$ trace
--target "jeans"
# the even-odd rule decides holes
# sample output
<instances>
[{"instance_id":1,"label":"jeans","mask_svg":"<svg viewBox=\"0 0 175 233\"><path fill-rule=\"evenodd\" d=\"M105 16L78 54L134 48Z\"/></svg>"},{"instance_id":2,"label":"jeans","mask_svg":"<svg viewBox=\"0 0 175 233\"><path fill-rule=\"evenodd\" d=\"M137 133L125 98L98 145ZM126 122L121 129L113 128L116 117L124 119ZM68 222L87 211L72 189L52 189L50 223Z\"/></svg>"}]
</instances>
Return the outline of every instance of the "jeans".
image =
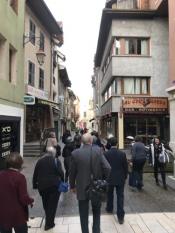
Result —
<instances>
[{"instance_id":1,"label":"jeans","mask_svg":"<svg viewBox=\"0 0 175 233\"><path fill-rule=\"evenodd\" d=\"M53 186L53 187L48 188L44 190L40 191L40 194L42 198L43 206L45 213L46 218L45 225L49 227L55 226L54 225L54 221L56 213L58 202L60 194L58 191L57 187Z\"/></svg>"},{"instance_id":2,"label":"jeans","mask_svg":"<svg viewBox=\"0 0 175 233\"><path fill-rule=\"evenodd\" d=\"M79 200L79 208L80 218L82 233L89 233L88 223L89 209L89 200ZM95 202L91 201L92 206L93 220L93 225L92 232L95 233L100 233L100 223L101 205L101 201L98 201L94 203Z\"/></svg>"},{"instance_id":3,"label":"jeans","mask_svg":"<svg viewBox=\"0 0 175 233\"><path fill-rule=\"evenodd\" d=\"M114 211L113 210L113 206L114 192L114 188L116 189L117 201L117 215L118 219L123 219L125 214L124 209L124 184L120 185L113 186L115 185L109 185L108 189L107 200L107 205L106 210L110 212Z\"/></svg>"},{"instance_id":4,"label":"jeans","mask_svg":"<svg viewBox=\"0 0 175 233\"><path fill-rule=\"evenodd\" d=\"M24 224L24 225L16 227L14 227L14 229L15 233L28 233L28 229L27 224ZM0 227L0 233L12 233L12 229L10 229L6 230Z\"/></svg>"},{"instance_id":5,"label":"jeans","mask_svg":"<svg viewBox=\"0 0 175 233\"><path fill-rule=\"evenodd\" d=\"M146 159L141 159L133 161L133 175L134 183L133 187L134 186L141 190L143 186L143 168L146 161Z\"/></svg>"}]
</instances>

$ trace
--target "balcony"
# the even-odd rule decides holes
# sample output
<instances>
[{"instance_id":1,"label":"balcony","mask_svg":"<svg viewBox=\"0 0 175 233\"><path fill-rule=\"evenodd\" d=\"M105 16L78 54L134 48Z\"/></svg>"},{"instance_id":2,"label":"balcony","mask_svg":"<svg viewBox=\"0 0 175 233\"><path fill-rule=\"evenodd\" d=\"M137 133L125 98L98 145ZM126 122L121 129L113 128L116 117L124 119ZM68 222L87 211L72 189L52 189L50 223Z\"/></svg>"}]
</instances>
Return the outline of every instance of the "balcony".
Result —
<instances>
[{"instance_id":1,"label":"balcony","mask_svg":"<svg viewBox=\"0 0 175 233\"><path fill-rule=\"evenodd\" d=\"M106 88L111 81L112 78L116 76L120 77L125 76L139 76L152 77L153 75L153 68L152 57L148 56L112 56L109 64L105 74L104 75L102 82L101 88L101 92L104 92Z\"/></svg>"},{"instance_id":2,"label":"balcony","mask_svg":"<svg viewBox=\"0 0 175 233\"><path fill-rule=\"evenodd\" d=\"M101 116L103 116L113 113L121 112L120 111L122 103L122 97L120 96L113 96L109 98L101 107Z\"/></svg>"}]
</instances>

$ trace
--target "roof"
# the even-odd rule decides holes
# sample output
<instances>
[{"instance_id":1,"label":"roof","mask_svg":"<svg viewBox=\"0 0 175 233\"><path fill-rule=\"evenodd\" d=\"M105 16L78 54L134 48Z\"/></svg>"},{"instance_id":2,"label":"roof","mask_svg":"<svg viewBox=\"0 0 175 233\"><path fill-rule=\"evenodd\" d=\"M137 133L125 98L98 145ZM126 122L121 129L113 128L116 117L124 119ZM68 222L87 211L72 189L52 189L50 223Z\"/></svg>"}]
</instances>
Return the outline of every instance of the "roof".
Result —
<instances>
[{"instance_id":1,"label":"roof","mask_svg":"<svg viewBox=\"0 0 175 233\"><path fill-rule=\"evenodd\" d=\"M99 67L101 64L102 59L104 51L107 41L109 33L111 26L112 20L119 19L151 19L155 17L156 16L166 16L162 14L161 5L158 10L147 10L129 9L130 10L113 9L105 8L102 13L102 15L100 27L98 40L95 58L95 67Z\"/></svg>"},{"instance_id":2,"label":"roof","mask_svg":"<svg viewBox=\"0 0 175 233\"><path fill-rule=\"evenodd\" d=\"M67 69L66 68L62 68L60 69L59 70L60 78L63 83L66 87L71 87L71 81L70 81L68 76Z\"/></svg>"},{"instance_id":3,"label":"roof","mask_svg":"<svg viewBox=\"0 0 175 233\"><path fill-rule=\"evenodd\" d=\"M63 33L62 29L61 28L49 9L44 1L45 0L26 0L26 2L29 7L37 17L50 34L54 36L62 35Z\"/></svg>"}]
</instances>

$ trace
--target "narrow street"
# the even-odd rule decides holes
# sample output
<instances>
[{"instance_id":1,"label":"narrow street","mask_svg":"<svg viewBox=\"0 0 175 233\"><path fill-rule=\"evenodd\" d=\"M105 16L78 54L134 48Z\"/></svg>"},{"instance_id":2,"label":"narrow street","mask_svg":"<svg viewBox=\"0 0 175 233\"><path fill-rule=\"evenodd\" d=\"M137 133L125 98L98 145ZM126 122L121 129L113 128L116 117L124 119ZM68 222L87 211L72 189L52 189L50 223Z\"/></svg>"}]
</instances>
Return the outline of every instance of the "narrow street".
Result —
<instances>
[{"instance_id":1,"label":"narrow street","mask_svg":"<svg viewBox=\"0 0 175 233\"><path fill-rule=\"evenodd\" d=\"M153 174L149 174L145 173L144 176L144 188L142 192L134 192L130 190L126 182L125 195L125 208L126 214L143 213L154 213L171 212L175 211L175 197L174 193L175 191L170 188L166 191L161 187L156 186L154 182ZM28 184L29 193L34 197L35 201L34 207L30 211L30 216L36 217L40 217L44 216L44 214L40 197L37 191L32 189L32 177L34 166L36 162L36 158L24 158L25 162L24 164L25 168L24 168L23 172L27 178ZM65 194L61 194L61 196L57 212L57 216L78 216L78 210L77 203L75 195L69 192ZM103 204L102 213L105 214L105 207Z\"/></svg>"}]
</instances>

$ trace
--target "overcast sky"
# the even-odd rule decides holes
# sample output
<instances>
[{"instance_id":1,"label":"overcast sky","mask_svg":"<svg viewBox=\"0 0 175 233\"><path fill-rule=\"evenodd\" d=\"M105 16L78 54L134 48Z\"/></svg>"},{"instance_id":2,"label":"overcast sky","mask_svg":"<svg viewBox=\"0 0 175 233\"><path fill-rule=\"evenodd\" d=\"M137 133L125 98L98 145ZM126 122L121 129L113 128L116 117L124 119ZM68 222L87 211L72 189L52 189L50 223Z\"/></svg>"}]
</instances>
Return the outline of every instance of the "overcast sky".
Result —
<instances>
[{"instance_id":1,"label":"overcast sky","mask_svg":"<svg viewBox=\"0 0 175 233\"><path fill-rule=\"evenodd\" d=\"M79 96L81 103L82 110L86 110L85 109L89 99L92 95L91 80L91 76L93 73L93 61L96 50L98 36L99 30L102 11L105 5L106 0L68 0L45 0L49 8L57 21L63 21L64 39L64 46L60 49L66 56L66 65L69 77L72 83L72 89L75 94Z\"/></svg>"}]
</instances>

